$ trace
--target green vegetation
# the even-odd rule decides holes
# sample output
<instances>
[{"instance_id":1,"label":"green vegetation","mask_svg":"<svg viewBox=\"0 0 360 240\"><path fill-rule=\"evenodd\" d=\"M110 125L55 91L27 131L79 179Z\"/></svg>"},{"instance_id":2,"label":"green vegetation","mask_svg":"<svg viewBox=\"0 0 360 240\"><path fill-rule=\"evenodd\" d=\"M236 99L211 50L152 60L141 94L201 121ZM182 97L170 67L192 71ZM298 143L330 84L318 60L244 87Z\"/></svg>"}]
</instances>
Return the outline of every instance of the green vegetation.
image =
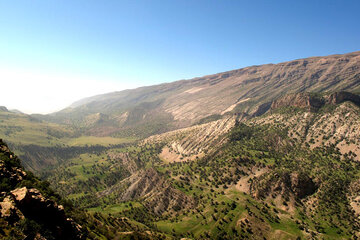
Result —
<instances>
[{"instance_id":1,"label":"green vegetation","mask_svg":"<svg viewBox=\"0 0 360 240\"><path fill-rule=\"evenodd\" d=\"M40 121L30 116L26 115L0 111L0 137L2 137L8 141L14 144L23 144L21 145L35 144L41 146L53 146L65 144L64 138L68 138L74 136L74 132L63 126Z\"/></svg>"},{"instance_id":2,"label":"green vegetation","mask_svg":"<svg viewBox=\"0 0 360 240\"><path fill-rule=\"evenodd\" d=\"M200 119L198 123L194 125L207 123L209 122L218 120L222 118L222 115L218 114L215 114L211 115L207 117Z\"/></svg>"},{"instance_id":3,"label":"green vegetation","mask_svg":"<svg viewBox=\"0 0 360 240\"><path fill-rule=\"evenodd\" d=\"M360 165L349 157L343 157L336 147L332 146L310 149L300 142L289 137L288 129L281 124L253 124L237 123L228 136L229 141L218 149L195 161L164 163L158 157L163 145L150 144L127 146L104 151L99 154L82 154L44 175L62 195L67 196L78 207L110 216L125 217L135 220L151 228L175 237L185 237L199 239L247 239L253 237L259 238L274 236L284 239L304 238L308 236L321 237L328 239L347 239L360 229L349 203L347 186L358 178L360 171ZM140 197L130 201L123 201L120 197L127 187L118 183L134 174L127 167L130 162L134 162L136 169L153 168L173 187L195 200L196 204L191 208L182 205L175 211L167 210L160 215L154 213ZM282 114L297 114L292 111L287 110L278 112ZM240 183L245 184L248 182L248 189L241 188ZM113 189L112 194L102 194L108 189ZM103 197L95 197L98 193ZM257 170L262 174L256 175Z\"/></svg>"},{"instance_id":4,"label":"green vegetation","mask_svg":"<svg viewBox=\"0 0 360 240\"><path fill-rule=\"evenodd\" d=\"M49 187L50 183L46 181L43 181L36 177L30 172L23 169L20 163L20 159L10 151L8 149L7 145L0 140L0 202L5 201L3 197L8 196L11 190L27 187L27 189L37 189L47 199L63 206L66 216L70 217L75 220L74 224L80 224L81 228L77 228L77 235L67 235L66 239L113 239L116 237L123 239L167 239L166 235L155 231L143 224L123 217L119 218L111 215L112 212L116 212L120 210L126 210L130 212L134 207L139 208L142 204L134 202L126 205L108 206L107 210L102 214L96 211L91 211L87 212L73 207L71 201L62 198ZM0 239L21 239L27 237L35 238L37 236L41 236L47 239L58 239L57 229L52 229L50 223L54 217L53 215L46 216L48 210L50 215L51 213L48 201L44 213L36 212L36 214L45 214L41 218L31 215L31 210L24 208L27 207L32 208L32 206L23 205L20 210L24 213L24 217L20 218L16 217L19 213L19 209L8 217L1 215L0 222L1 229L0 234ZM42 206L41 203L35 206L39 212ZM62 228L63 236L68 230ZM48 222L42 218L48 218ZM103 210L99 208L99 212Z\"/></svg>"},{"instance_id":5,"label":"green vegetation","mask_svg":"<svg viewBox=\"0 0 360 240\"><path fill-rule=\"evenodd\" d=\"M162 124L167 122L167 116L163 116L163 122L149 122L138 120L136 129L129 123L123 132L112 133L110 137L101 137L78 135L78 129L65 130L59 125L54 124L45 131L37 129L39 139L33 145L27 133L34 127L29 119L4 113L10 120L4 124L15 137L24 136L24 145L12 143L17 150L25 156L24 161L36 167L33 154L47 156L46 167L38 168L42 179L46 179L49 183L41 181L30 173L22 183L13 183L5 178L1 179L1 190L6 191L23 186L36 187L45 195L67 206L67 212L85 227L89 238L111 239L115 238L130 239L129 232L140 239L267 239L271 238L288 239L354 239L360 228L358 214L352 206L360 201L355 199L360 194L360 165L354 152L342 153L337 144L342 141L348 144L358 144L358 139L335 135L339 127L333 122L329 131L324 124L333 115L350 126L360 119L360 110L351 103L344 103L341 108L326 104L313 113L297 107L280 107L262 116L247 121L237 122L227 135L219 137L204 153L204 157L198 157L191 161L163 161L159 156L165 146L170 146L183 140L184 144L193 146L186 134L197 134L190 131L158 140L137 141L133 136L145 135L160 131ZM156 101L133 108L131 118L138 119L145 110L152 114L146 107L152 108L160 103ZM1 156L8 168L21 166L17 158L10 160ZM322 141L335 140L320 144L316 134L322 134ZM204 119L204 122L217 119L216 114ZM180 149L176 154L187 156L192 153L182 153ZM21 225L24 229L33 222L26 222ZM140 231L150 231L151 234L140 235ZM311 130L315 121L319 129ZM44 136L49 142L42 143ZM56 192L50 191L49 184Z\"/></svg>"},{"instance_id":6,"label":"green vegetation","mask_svg":"<svg viewBox=\"0 0 360 240\"><path fill-rule=\"evenodd\" d=\"M136 140L135 138L124 138L104 137L86 136L82 136L77 138L72 138L67 141L67 144L70 146L77 146L96 145L107 146L107 147L111 145L115 145L132 142Z\"/></svg>"},{"instance_id":7,"label":"green vegetation","mask_svg":"<svg viewBox=\"0 0 360 240\"><path fill-rule=\"evenodd\" d=\"M115 148L126 144L135 142L137 138L131 137L122 138L108 137L85 136L80 134L81 129L71 126L67 126L45 122L31 116L10 112L0 111L0 137L5 139L14 151L21 157L26 168L37 171L47 168L66 161L81 153L101 152L106 148Z\"/></svg>"}]
</instances>

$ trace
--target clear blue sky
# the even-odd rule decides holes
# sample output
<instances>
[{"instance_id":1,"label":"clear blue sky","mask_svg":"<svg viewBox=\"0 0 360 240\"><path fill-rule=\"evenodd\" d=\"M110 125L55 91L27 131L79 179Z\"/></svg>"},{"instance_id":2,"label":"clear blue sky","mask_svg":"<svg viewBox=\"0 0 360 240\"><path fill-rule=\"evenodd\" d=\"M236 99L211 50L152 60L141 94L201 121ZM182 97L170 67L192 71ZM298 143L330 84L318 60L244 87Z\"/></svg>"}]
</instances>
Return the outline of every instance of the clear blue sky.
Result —
<instances>
[{"instance_id":1,"label":"clear blue sky","mask_svg":"<svg viewBox=\"0 0 360 240\"><path fill-rule=\"evenodd\" d=\"M5 105L29 112L45 112L57 110L80 98L104 92L195 77L258 64L273 63L306 57L350 52L360 50L360 0L352 0L272 1L268 0L258 1L224 0L212 1L188 0L136 1L107 0L102 1L88 0L28 0L18 1L0 0L0 84L8 83L9 88L18 89L21 94L31 91L36 101L30 104L28 96L26 101L29 106L21 105L21 101L15 104L3 96L0 100L0 105ZM47 107L39 107L43 102L47 102ZM70 86L76 90L65 92ZM82 88L84 83L89 83L87 87Z\"/></svg>"}]
</instances>

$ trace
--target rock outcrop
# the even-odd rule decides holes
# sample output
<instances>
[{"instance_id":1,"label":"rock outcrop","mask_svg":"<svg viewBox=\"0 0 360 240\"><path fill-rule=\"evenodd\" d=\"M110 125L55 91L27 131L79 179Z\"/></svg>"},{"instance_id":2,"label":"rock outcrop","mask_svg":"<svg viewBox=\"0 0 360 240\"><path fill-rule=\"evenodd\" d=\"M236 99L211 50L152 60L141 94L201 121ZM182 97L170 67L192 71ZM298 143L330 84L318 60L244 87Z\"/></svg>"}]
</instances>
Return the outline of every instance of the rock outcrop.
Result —
<instances>
[{"instance_id":1,"label":"rock outcrop","mask_svg":"<svg viewBox=\"0 0 360 240\"><path fill-rule=\"evenodd\" d=\"M273 101L270 108L272 110L285 107L296 107L304 109L308 111L314 112L318 110L326 104L331 105L335 105L340 104L344 102L349 101L359 106L360 104L360 96L349 92L342 91L338 92L335 92L331 94L326 94L323 96L303 92L294 94L289 94L279 98Z\"/></svg>"},{"instance_id":2,"label":"rock outcrop","mask_svg":"<svg viewBox=\"0 0 360 240\"><path fill-rule=\"evenodd\" d=\"M15 185L21 181L26 177L26 173L22 168L20 164L20 160L16 157L2 141L0 138L0 157L1 155L0 162L0 179L3 184L1 186L1 191L11 190L9 189L15 187Z\"/></svg>"},{"instance_id":3,"label":"rock outcrop","mask_svg":"<svg viewBox=\"0 0 360 240\"><path fill-rule=\"evenodd\" d=\"M336 104L340 104L346 101L350 101L359 106L360 106L360 96L349 92L340 91L342 92L336 92L326 97L326 102L329 104L335 105Z\"/></svg>"},{"instance_id":4,"label":"rock outcrop","mask_svg":"<svg viewBox=\"0 0 360 240\"><path fill-rule=\"evenodd\" d=\"M291 107L289 106L303 108L309 111L314 111L318 109L323 106L325 102L322 98L316 96L312 96L308 93L298 93L296 94L292 94L286 95L272 102L271 107L271 109L275 109L283 107Z\"/></svg>"},{"instance_id":5,"label":"rock outcrop","mask_svg":"<svg viewBox=\"0 0 360 240\"><path fill-rule=\"evenodd\" d=\"M16 222L21 219L24 219L24 215L22 213L16 206L16 204L11 196L6 196L0 204L0 217L3 218L11 224L12 224Z\"/></svg>"},{"instance_id":6,"label":"rock outcrop","mask_svg":"<svg viewBox=\"0 0 360 240\"><path fill-rule=\"evenodd\" d=\"M22 185L35 185L41 181L25 172L20 164L20 161L0 139L0 219L2 227L7 231L0 231L0 238L44 239L48 238L55 239L84 239L82 227L73 220L67 216L62 205L59 205L54 201L44 196L40 191L35 188L18 187ZM23 223L27 227L20 227Z\"/></svg>"},{"instance_id":7,"label":"rock outcrop","mask_svg":"<svg viewBox=\"0 0 360 240\"><path fill-rule=\"evenodd\" d=\"M14 223L19 220L24 219L31 219L47 227L53 234L56 239L82 239L81 230L81 226L75 223L72 219L67 217L62 206L51 200L46 198L36 189L29 189L25 187L17 188L11 191L0 204L1 208L1 217L7 219L10 223Z\"/></svg>"}]
</instances>

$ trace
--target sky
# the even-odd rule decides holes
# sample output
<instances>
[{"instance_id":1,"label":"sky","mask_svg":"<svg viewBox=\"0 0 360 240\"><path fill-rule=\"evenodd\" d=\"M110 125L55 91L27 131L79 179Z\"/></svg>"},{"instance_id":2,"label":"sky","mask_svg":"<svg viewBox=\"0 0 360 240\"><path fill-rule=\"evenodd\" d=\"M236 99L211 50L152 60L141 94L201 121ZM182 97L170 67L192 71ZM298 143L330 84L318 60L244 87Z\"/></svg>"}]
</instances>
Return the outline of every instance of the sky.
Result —
<instances>
[{"instance_id":1,"label":"sky","mask_svg":"<svg viewBox=\"0 0 360 240\"><path fill-rule=\"evenodd\" d=\"M261 1L253 0L129 0L40 0L0 0L0 104L10 109L17 109L26 113L48 113L60 110L82 98L104 93L207 75L253 65L276 63L301 58L351 52L360 50L360 0L305 0L301 1L265 0Z\"/></svg>"}]
</instances>

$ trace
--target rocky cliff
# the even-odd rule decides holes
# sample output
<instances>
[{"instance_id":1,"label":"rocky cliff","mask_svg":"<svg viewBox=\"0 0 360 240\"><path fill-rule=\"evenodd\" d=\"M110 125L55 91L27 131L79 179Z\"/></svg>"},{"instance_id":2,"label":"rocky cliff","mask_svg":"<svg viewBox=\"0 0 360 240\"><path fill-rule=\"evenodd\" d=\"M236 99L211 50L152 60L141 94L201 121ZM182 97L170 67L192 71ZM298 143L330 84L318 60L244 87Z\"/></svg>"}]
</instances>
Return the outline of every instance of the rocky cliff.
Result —
<instances>
[{"instance_id":1,"label":"rocky cliff","mask_svg":"<svg viewBox=\"0 0 360 240\"><path fill-rule=\"evenodd\" d=\"M0 236L4 238L49 239L84 239L82 231L82 227L66 215L63 206L58 204L53 200L44 196L37 188L27 188L27 186L41 185L41 182L28 173L24 171L20 164L20 160L14 155L4 143L0 139L0 189L1 193L0 200L0 220L2 227L2 231L0 231Z\"/></svg>"},{"instance_id":2,"label":"rocky cliff","mask_svg":"<svg viewBox=\"0 0 360 240\"><path fill-rule=\"evenodd\" d=\"M288 94L273 101L270 107L272 110L285 107L294 107L301 108L305 109L309 111L316 111L322 107L326 104L331 105L335 105L340 104L347 101L351 102L359 106L360 104L360 96L349 92L343 91L336 92L329 94L315 94L304 92L293 94Z\"/></svg>"}]
</instances>

